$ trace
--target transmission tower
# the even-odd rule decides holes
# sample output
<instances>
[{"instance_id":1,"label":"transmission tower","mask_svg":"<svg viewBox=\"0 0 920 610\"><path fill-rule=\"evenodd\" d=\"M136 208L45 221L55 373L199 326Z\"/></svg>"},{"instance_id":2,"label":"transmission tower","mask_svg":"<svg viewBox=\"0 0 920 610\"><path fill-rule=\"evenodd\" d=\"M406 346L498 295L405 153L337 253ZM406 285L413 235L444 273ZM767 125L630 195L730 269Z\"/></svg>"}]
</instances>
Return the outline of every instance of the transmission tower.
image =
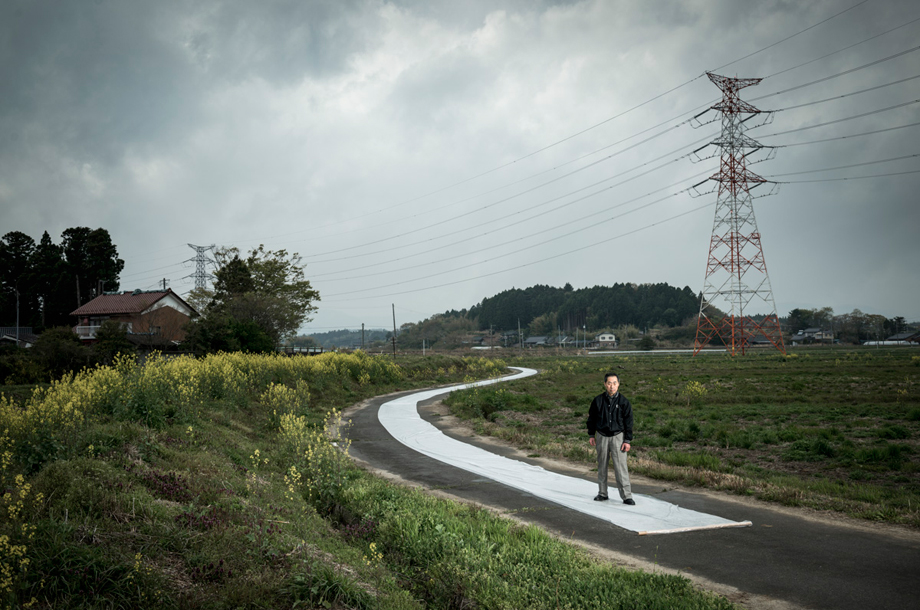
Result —
<instances>
[{"instance_id":1,"label":"transmission tower","mask_svg":"<svg viewBox=\"0 0 920 610\"><path fill-rule=\"evenodd\" d=\"M195 285L195 289L207 289L207 281L215 279L207 270L207 264L217 265L216 263L207 253L215 248L215 245L207 246L197 246L192 244L188 244L190 248L196 251L196 256L187 262L195 262L195 272L187 277L194 278Z\"/></svg>"},{"instance_id":2,"label":"transmission tower","mask_svg":"<svg viewBox=\"0 0 920 610\"><path fill-rule=\"evenodd\" d=\"M717 201L698 320L694 355L712 342L724 344L733 355L746 353L756 339L764 339L785 354L784 345L753 207L752 190L770 182L748 169L748 165L772 158L775 151L762 145L745 134L747 129L765 124L772 120L772 113L759 110L739 97L739 90L759 83L762 79L733 78L707 73L709 79L724 92L722 100L709 109L721 113L721 135L711 144L720 148L720 171L706 180L717 182ZM752 302L765 317L759 322L750 317ZM757 116L756 124L747 124ZM696 120L697 126L705 123ZM760 196L771 195L771 191Z\"/></svg>"}]
</instances>

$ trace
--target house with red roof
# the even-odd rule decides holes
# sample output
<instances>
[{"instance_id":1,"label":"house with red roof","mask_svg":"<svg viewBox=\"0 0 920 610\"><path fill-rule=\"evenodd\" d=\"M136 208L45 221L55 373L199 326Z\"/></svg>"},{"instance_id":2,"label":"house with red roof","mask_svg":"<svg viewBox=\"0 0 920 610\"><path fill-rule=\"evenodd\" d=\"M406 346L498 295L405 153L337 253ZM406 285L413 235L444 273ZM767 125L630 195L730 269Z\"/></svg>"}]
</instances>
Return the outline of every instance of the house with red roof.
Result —
<instances>
[{"instance_id":1,"label":"house with red roof","mask_svg":"<svg viewBox=\"0 0 920 610\"><path fill-rule=\"evenodd\" d=\"M185 337L185 326L191 318L199 314L196 310L170 289L164 290L144 291L138 290L100 295L72 312L78 321L73 331L85 341L93 341L101 325L108 320L120 323L126 327L129 339L138 344L155 345L166 345L179 342Z\"/></svg>"}]
</instances>

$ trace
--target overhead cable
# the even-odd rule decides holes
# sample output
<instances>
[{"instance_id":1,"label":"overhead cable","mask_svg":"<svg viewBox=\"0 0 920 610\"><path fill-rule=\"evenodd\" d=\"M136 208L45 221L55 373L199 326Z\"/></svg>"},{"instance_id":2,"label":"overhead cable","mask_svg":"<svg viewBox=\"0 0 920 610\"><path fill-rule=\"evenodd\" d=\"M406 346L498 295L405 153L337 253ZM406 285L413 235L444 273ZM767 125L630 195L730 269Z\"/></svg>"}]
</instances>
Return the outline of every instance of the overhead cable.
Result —
<instances>
[{"instance_id":1,"label":"overhead cable","mask_svg":"<svg viewBox=\"0 0 920 610\"><path fill-rule=\"evenodd\" d=\"M477 249L477 254L496 248L504 247L519 241L533 241L533 238L546 233L555 232L563 227L587 220L591 221L592 225L596 223L596 213L592 213L562 223L556 224L543 230L532 232L520 237ZM448 257L386 271L376 272L371 274L326 280L326 282L331 282L358 279L405 271L412 269L455 260L465 255ZM661 191L669 189L680 184L697 178L712 171L708 169L675 182L607 208L607 210L617 209ZM427 254L448 247L452 247L469 240L462 240L445 246L440 246L424 252L411 255L402 258L364 266L334 273L321 274L324 276L365 269ZM499 228L494 228L475 237L480 238L506 229L507 225ZM571 203L593 196L599 193L593 193ZM539 214L543 215L559 209L558 208ZM311 279L321 277L320 275L312 275Z\"/></svg>"},{"instance_id":2,"label":"overhead cable","mask_svg":"<svg viewBox=\"0 0 920 610\"><path fill-rule=\"evenodd\" d=\"M911 127L920 126L920 122L915 122L909 124L893 127L870 131L861 133L809 141L782 145L785 148L791 147L846 139L897 130Z\"/></svg>"},{"instance_id":3,"label":"overhead cable","mask_svg":"<svg viewBox=\"0 0 920 610\"><path fill-rule=\"evenodd\" d=\"M862 113L848 117L825 122L803 127L765 135L759 135L758 138L773 137L812 129L868 116L896 109L918 103L920 99L910 101L888 107Z\"/></svg>"},{"instance_id":4,"label":"overhead cable","mask_svg":"<svg viewBox=\"0 0 920 610\"><path fill-rule=\"evenodd\" d=\"M709 71L715 72L751 57L791 39L799 35L817 27L869 1L870 0L863 0L815 24L797 32L781 40L726 64Z\"/></svg>"},{"instance_id":5,"label":"overhead cable","mask_svg":"<svg viewBox=\"0 0 920 610\"><path fill-rule=\"evenodd\" d=\"M376 297L387 297L425 291L450 286L521 269L592 248L657 226L710 207L714 206L716 202L711 202L650 224L615 236L609 236L599 241L538 260L480 275L450 282L414 289L378 295ZM328 303L328 297L344 296L361 290L347 293L329 294L325 296ZM680 193L675 193L665 198L666 199ZM683 192L690 190L686 188Z\"/></svg>"},{"instance_id":6,"label":"overhead cable","mask_svg":"<svg viewBox=\"0 0 920 610\"><path fill-rule=\"evenodd\" d=\"M824 182L843 181L895 176L920 173L920 170L908 170L910 171L894 172L890 173L859 176L842 177L821 179L794 180L782 183L784 184L794 184L803 183Z\"/></svg>"},{"instance_id":7,"label":"overhead cable","mask_svg":"<svg viewBox=\"0 0 920 610\"><path fill-rule=\"evenodd\" d=\"M837 100L855 95L873 91L902 83L919 78L920 78L920 75L916 75L888 83L868 88L853 92L819 100L786 107L774 110L774 112L786 111Z\"/></svg>"},{"instance_id":8,"label":"overhead cable","mask_svg":"<svg viewBox=\"0 0 920 610\"><path fill-rule=\"evenodd\" d=\"M900 52L844 71L833 75L822 78L806 83L761 96L750 99L748 102L754 102L785 93L830 80L894 59L920 50L920 45L908 49Z\"/></svg>"},{"instance_id":9,"label":"overhead cable","mask_svg":"<svg viewBox=\"0 0 920 610\"><path fill-rule=\"evenodd\" d=\"M912 158L920 157L920 154L910 154L891 158L858 163L826 168L774 174L768 177L776 177L798 175L804 174L838 170L877 164L890 162Z\"/></svg>"}]
</instances>

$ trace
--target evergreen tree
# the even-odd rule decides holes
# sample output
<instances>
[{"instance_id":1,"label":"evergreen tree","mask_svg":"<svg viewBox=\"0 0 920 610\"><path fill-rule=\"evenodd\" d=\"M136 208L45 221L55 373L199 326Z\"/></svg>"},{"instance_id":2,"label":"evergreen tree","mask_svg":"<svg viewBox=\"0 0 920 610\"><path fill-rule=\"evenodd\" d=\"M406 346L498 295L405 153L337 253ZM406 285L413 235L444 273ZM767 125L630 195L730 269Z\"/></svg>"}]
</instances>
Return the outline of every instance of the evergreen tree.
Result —
<instances>
[{"instance_id":1,"label":"evergreen tree","mask_svg":"<svg viewBox=\"0 0 920 610\"><path fill-rule=\"evenodd\" d=\"M45 231L34 253L32 261L32 272L35 292L37 297L40 310L38 317L38 323L33 325L41 328L66 325L72 321L68 313L73 310L66 284L66 271L62 248L53 243L47 231Z\"/></svg>"},{"instance_id":2,"label":"evergreen tree","mask_svg":"<svg viewBox=\"0 0 920 610\"><path fill-rule=\"evenodd\" d=\"M32 283L31 262L35 248L35 242L30 236L18 231L6 233L0 241L0 286L3 292L2 315L3 325L31 326L36 308Z\"/></svg>"}]
</instances>

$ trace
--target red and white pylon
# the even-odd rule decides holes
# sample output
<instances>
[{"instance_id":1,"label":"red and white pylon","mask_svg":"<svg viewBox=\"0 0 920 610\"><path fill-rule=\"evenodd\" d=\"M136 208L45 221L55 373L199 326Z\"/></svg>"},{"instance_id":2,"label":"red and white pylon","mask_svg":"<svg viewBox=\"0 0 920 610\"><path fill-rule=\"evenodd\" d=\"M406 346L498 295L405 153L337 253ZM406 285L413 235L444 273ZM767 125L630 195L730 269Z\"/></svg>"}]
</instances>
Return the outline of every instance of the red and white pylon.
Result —
<instances>
[{"instance_id":1,"label":"red and white pylon","mask_svg":"<svg viewBox=\"0 0 920 610\"><path fill-rule=\"evenodd\" d=\"M733 78L707 73L709 79L723 91L723 99L709 109L721 113L721 136L711 143L721 149L719 172L708 179L718 183L718 194L695 341L695 354L710 344L723 344L733 355L746 353L757 340L786 353L754 212L752 190L770 182L746 168L749 164L771 158L773 150L760 144L745 134L749 121L758 116L758 127L772 119L772 113L759 110L739 97L739 90L759 83L762 79L747 79ZM752 319L751 313L765 315L760 321ZM767 149L768 155L759 154Z\"/></svg>"}]
</instances>

